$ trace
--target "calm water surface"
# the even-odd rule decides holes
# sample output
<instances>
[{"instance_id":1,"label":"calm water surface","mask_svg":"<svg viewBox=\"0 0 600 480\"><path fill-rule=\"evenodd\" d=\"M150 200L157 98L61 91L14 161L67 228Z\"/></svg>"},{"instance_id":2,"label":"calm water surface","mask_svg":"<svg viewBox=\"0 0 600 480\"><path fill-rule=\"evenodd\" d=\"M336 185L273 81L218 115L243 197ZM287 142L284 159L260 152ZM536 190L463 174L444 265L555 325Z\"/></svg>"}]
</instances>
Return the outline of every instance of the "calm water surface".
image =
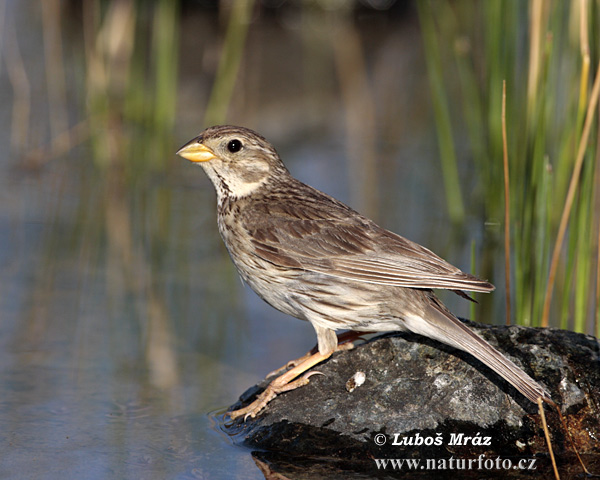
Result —
<instances>
[{"instance_id":1,"label":"calm water surface","mask_svg":"<svg viewBox=\"0 0 600 480\"><path fill-rule=\"evenodd\" d=\"M29 143L12 147L14 90L6 68L0 69L0 95L3 100L0 164L0 456L0 478L174 478L263 479L248 450L235 446L216 426L210 413L223 409L268 372L311 349L316 339L310 326L272 310L240 283L216 230L214 191L201 170L173 155L176 149L200 130L222 30L215 12L186 10L182 18L176 126L159 137L144 138L148 146L169 144L167 159L160 170L145 170L130 130L117 132L134 145L114 153L114 167L100 168L89 137L61 154L31 162L27 151L49 145L54 111L47 98L42 14L36 2L7 2L2 19L17 26L19 48L30 85L31 105ZM331 59L337 48L317 21L312 45L308 45L295 12L253 20L247 46L228 121L256 128L276 145L293 174L371 215L386 226L428 246L463 268L469 268L470 242L482 245L484 219L478 218L476 206L469 214L473 230L457 235L447 223L434 133L415 20L411 14L364 12L349 23L339 23L350 47L358 38L361 50L344 65ZM68 114L75 122L85 118L85 95L76 91L83 67L76 24L68 14L63 20ZM468 305L450 304L459 315L468 315ZM9 48L9 31L5 30L3 49ZM137 170L127 167L129 160L137 161ZM473 182L465 168L465 185Z\"/></svg>"}]
</instances>

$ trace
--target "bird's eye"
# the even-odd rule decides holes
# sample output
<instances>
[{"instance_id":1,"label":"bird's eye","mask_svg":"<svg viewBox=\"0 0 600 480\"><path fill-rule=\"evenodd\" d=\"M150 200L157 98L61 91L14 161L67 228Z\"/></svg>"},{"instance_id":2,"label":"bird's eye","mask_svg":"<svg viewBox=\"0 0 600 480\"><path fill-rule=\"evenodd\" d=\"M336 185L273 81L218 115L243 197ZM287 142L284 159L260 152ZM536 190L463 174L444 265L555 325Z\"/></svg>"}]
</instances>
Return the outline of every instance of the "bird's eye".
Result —
<instances>
[{"instance_id":1,"label":"bird's eye","mask_svg":"<svg viewBox=\"0 0 600 480\"><path fill-rule=\"evenodd\" d=\"M235 153L241 150L242 146L242 144L240 140L235 139L231 141L227 144L227 148L231 153Z\"/></svg>"}]
</instances>

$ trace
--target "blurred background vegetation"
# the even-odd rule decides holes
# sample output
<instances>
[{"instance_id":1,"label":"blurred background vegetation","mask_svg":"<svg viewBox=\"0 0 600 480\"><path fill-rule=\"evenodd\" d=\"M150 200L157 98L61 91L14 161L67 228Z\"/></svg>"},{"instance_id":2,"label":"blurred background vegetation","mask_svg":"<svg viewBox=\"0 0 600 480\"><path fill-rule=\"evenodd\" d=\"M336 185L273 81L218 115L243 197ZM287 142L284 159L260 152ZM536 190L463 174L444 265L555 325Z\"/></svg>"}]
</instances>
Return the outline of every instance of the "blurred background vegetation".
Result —
<instances>
[{"instance_id":1,"label":"blurred background vegetation","mask_svg":"<svg viewBox=\"0 0 600 480\"><path fill-rule=\"evenodd\" d=\"M393 81L376 71L369 44L378 40L356 29L356 16L369 16L391 28L386 16L410 18L416 8L423 50L416 50L427 68L427 86L435 125L447 213L455 229L468 229L467 215L479 215L490 226L505 228L502 125L502 81L506 81L507 156L510 175L510 284L514 322L529 325L553 325L587 332L599 332L598 231L598 124L592 90L598 56L598 1L524 2L423 1L400 6L391 1L340 2L335 0L275 1L230 0L193 2L116 0L72 2L49 0L27 4L28 14L41 20L37 62L23 56L24 43L33 41L15 28L16 5L8 1L1 6L3 63L11 91L10 148L20 167L39 169L76 151L86 160L75 173L84 177L83 192L92 184L104 194L81 200L100 204L81 206L80 221L87 221L83 209L93 208L105 221L95 221L96 235L106 235L110 248L120 251L125 276L144 284L147 276L134 274L149 259L160 264L172 220L169 189L148 190L149 177L172 173L175 147L204 126L236 120L264 126L266 135L301 135L314 128L337 131L321 124L342 122L356 192L351 195L366 213L377 216L379 179L386 174L380 152L401 127L383 104L399 89L413 87L399 75ZM500 284L504 273L498 261L500 236L489 234L475 256L481 274ZM260 30L275 19L276 28L292 28L300 41L287 51L265 53L259 43L277 32ZM275 95L296 96L302 102L282 101L283 117L273 110ZM339 102L345 111L340 116L322 114L329 107L325 102ZM151 207L151 225L140 226L133 217ZM581 144L587 110L591 111L589 134ZM460 171L472 170L476 180L468 185ZM146 244L148 259L135 250L138 244ZM560 220L566 214L564 236L559 235ZM301 78L289 78L287 70L301 72ZM478 203L467 209L465 201Z\"/></svg>"},{"instance_id":2,"label":"blurred background vegetation","mask_svg":"<svg viewBox=\"0 0 600 480\"><path fill-rule=\"evenodd\" d=\"M450 262L491 280L498 288L494 294L479 297L470 314L479 321L565 328L600 335L600 196L598 82L600 1L428 0L410 2L389 0L86 0L0 1L0 138L2 142L0 222L0 352L17 352L18 358L0 361L21 368L6 386L27 384L35 395L47 378L33 366L67 366L68 375L47 385L47 398L61 397L72 382L96 392L99 378L115 388L111 395L128 401L110 407L126 420L139 411L127 399L160 394L160 406L170 414L221 407L261 375L303 353L314 341L314 334L303 322L289 321L243 289L217 233L213 189L200 171L174 155L175 150L208 125L224 122L248 126L262 133L276 146L294 175L337 197L389 228L434 250ZM450 295L443 299L461 316L470 315L465 303ZM506 148L503 139L503 81L506 85L505 112ZM505 170L508 174L509 210L505 209ZM34 403L23 392L14 405ZM505 237L508 241L510 270L505 264Z\"/></svg>"},{"instance_id":3,"label":"blurred background vegetation","mask_svg":"<svg viewBox=\"0 0 600 480\"><path fill-rule=\"evenodd\" d=\"M434 2L437 8L418 2L438 133L446 183L454 183L457 158L453 129L464 127L468 134L468 150L481 181L483 205L488 219L504 219L504 199L503 154L507 153L510 176L510 238L512 294L516 322L528 325L552 325L598 334L598 279L599 203L597 93L592 90L592 83L598 80L599 37L599 3L595 1L553 2L534 0L525 4L518 2L482 2L474 8L471 2ZM462 204L459 185L447 189L449 211L457 221L461 220ZM506 125L508 141L505 151L501 133L502 81L506 81ZM452 120L449 110L461 107L460 123ZM452 77L458 78L457 92L448 87Z\"/></svg>"}]
</instances>

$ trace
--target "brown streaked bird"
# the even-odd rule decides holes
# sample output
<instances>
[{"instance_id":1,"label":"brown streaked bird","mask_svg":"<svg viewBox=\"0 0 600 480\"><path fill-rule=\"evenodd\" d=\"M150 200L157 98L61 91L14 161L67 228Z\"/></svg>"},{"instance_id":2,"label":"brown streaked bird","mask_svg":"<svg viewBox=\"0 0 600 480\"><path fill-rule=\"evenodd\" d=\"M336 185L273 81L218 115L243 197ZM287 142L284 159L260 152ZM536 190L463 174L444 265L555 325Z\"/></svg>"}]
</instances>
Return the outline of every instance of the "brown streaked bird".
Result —
<instances>
[{"instance_id":1,"label":"brown streaked bird","mask_svg":"<svg viewBox=\"0 0 600 480\"><path fill-rule=\"evenodd\" d=\"M276 395L308 383L309 369L327 358L339 348L336 330L359 332L410 331L470 353L497 373L533 402L541 398L549 400L549 393L526 373L461 322L437 298L431 289L448 289L466 297L465 291L489 292L495 289L493 285L453 266L429 250L381 227L334 198L303 183L291 176L273 147L260 135L246 128L233 126L214 126L207 129L180 149L177 154L200 165L213 183L217 194L217 217L220 234L241 277L261 298L278 310L311 323L317 333L318 351L298 359L295 366L275 379L255 401L246 407L229 413L230 418L254 416Z\"/></svg>"}]
</instances>

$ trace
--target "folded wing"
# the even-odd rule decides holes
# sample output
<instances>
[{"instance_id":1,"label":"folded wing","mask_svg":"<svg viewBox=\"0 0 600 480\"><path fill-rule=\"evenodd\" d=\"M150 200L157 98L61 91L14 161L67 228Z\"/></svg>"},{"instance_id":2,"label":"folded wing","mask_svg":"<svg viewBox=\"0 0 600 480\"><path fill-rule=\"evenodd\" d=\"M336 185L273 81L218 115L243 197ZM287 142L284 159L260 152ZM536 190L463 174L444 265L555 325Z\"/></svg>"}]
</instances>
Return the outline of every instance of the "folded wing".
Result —
<instances>
[{"instance_id":1,"label":"folded wing","mask_svg":"<svg viewBox=\"0 0 600 480\"><path fill-rule=\"evenodd\" d=\"M249 232L257 254L265 260L282 267L302 269L362 282L410 288L458 290L462 291L489 292L495 289L493 285L453 266L426 248L382 228L338 201L312 188L311 195L299 195L295 202L279 202L272 198L254 205L244 223Z\"/></svg>"}]
</instances>

